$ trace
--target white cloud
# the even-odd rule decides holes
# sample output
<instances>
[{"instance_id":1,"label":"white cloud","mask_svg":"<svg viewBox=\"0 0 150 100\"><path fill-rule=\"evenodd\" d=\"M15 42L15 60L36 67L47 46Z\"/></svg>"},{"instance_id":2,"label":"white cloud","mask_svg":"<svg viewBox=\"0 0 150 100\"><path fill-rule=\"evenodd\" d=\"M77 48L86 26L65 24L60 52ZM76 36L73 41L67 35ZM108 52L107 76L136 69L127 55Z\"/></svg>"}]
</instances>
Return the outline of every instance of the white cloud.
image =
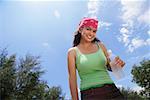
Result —
<instances>
[{"instance_id":1,"label":"white cloud","mask_svg":"<svg viewBox=\"0 0 150 100\"><path fill-rule=\"evenodd\" d=\"M139 46L145 45L145 41L141 39L135 38L133 38L131 42L132 45L136 48L141 47Z\"/></svg>"},{"instance_id":2,"label":"white cloud","mask_svg":"<svg viewBox=\"0 0 150 100\"><path fill-rule=\"evenodd\" d=\"M128 47L130 47L127 49L131 52L132 52L136 49L145 45L150 45L150 39L145 40L137 38L133 38L131 41L131 42Z\"/></svg>"},{"instance_id":3,"label":"white cloud","mask_svg":"<svg viewBox=\"0 0 150 100\"><path fill-rule=\"evenodd\" d=\"M145 43L147 44L145 45L150 45L150 38L148 39L147 39Z\"/></svg>"},{"instance_id":4,"label":"white cloud","mask_svg":"<svg viewBox=\"0 0 150 100\"><path fill-rule=\"evenodd\" d=\"M56 18L60 18L60 14L58 10L56 10L54 11L54 15Z\"/></svg>"},{"instance_id":5,"label":"white cloud","mask_svg":"<svg viewBox=\"0 0 150 100\"><path fill-rule=\"evenodd\" d=\"M95 18L97 18L98 11L101 3L101 1L97 0L89 0L87 4L88 10L88 15L87 16Z\"/></svg>"},{"instance_id":6,"label":"white cloud","mask_svg":"<svg viewBox=\"0 0 150 100\"><path fill-rule=\"evenodd\" d=\"M48 47L49 45L49 43L45 42L41 44L45 47Z\"/></svg>"},{"instance_id":7,"label":"white cloud","mask_svg":"<svg viewBox=\"0 0 150 100\"><path fill-rule=\"evenodd\" d=\"M140 9L142 5L142 3L137 0L129 0L131 1L125 0L121 0L121 4L123 5L122 10L124 12L122 18L124 21L130 21L139 15L141 11L141 9Z\"/></svg>"},{"instance_id":8,"label":"white cloud","mask_svg":"<svg viewBox=\"0 0 150 100\"><path fill-rule=\"evenodd\" d=\"M101 21L99 21L99 25L97 26L102 27L108 27L112 25L112 23Z\"/></svg>"},{"instance_id":9,"label":"white cloud","mask_svg":"<svg viewBox=\"0 0 150 100\"><path fill-rule=\"evenodd\" d=\"M150 29L147 33L150 37Z\"/></svg>"},{"instance_id":10,"label":"white cloud","mask_svg":"<svg viewBox=\"0 0 150 100\"><path fill-rule=\"evenodd\" d=\"M122 34L122 38L123 44L124 42L126 47L128 45L130 41L128 37L130 36L127 34Z\"/></svg>"},{"instance_id":11,"label":"white cloud","mask_svg":"<svg viewBox=\"0 0 150 100\"><path fill-rule=\"evenodd\" d=\"M138 21L141 22L148 24L150 24L150 9L146 11L145 10L144 14L143 14L138 17Z\"/></svg>"},{"instance_id":12,"label":"white cloud","mask_svg":"<svg viewBox=\"0 0 150 100\"><path fill-rule=\"evenodd\" d=\"M134 26L136 25L136 26L141 24L142 23L146 24L144 23L150 24L149 13L150 11L148 10L146 11L143 6L145 2L145 0L122 0L120 1L122 5L122 14L121 18L123 22L122 26L120 30L120 36L119 34L117 38L119 41L120 42L124 43L124 44L128 49L129 52L133 52L136 49L143 46L149 45L149 38L146 40L138 38L134 36L136 32L137 35L137 33ZM150 33L149 31L148 34ZM144 11L146 12L143 12Z\"/></svg>"},{"instance_id":13,"label":"white cloud","mask_svg":"<svg viewBox=\"0 0 150 100\"><path fill-rule=\"evenodd\" d=\"M109 30L109 28L112 24L112 23L101 21L99 21L98 26L98 28L102 28L103 27L107 30Z\"/></svg>"},{"instance_id":14,"label":"white cloud","mask_svg":"<svg viewBox=\"0 0 150 100\"><path fill-rule=\"evenodd\" d=\"M120 32L123 33L129 33L128 28L127 30L124 26L123 28L121 28Z\"/></svg>"},{"instance_id":15,"label":"white cloud","mask_svg":"<svg viewBox=\"0 0 150 100\"><path fill-rule=\"evenodd\" d=\"M135 49L141 46L142 46L143 42L143 40L136 39L132 39L131 42L131 44L129 44L128 48L129 46L128 50L131 52L135 51L133 50Z\"/></svg>"},{"instance_id":16,"label":"white cloud","mask_svg":"<svg viewBox=\"0 0 150 100\"><path fill-rule=\"evenodd\" d=\"M123 27L120 29L121 36L119 37L118 38L119 41L122 41L125 45L126 46L129 44L130 40L129 41L130 34L129 30L127 28Z\"/></svg>"},{"instance_id":17,"label":"white cloud","mask_svg":"<svg viewBox=\"0 0 150 100\"><path fill-rule=\"evenodd\" d=\"M123 35L122 33L120 37L119 35L117 38L120 42L123 42L125 46L128 46L129 42L130 44L129 36L131 35L127 34L123 33Z\"/></svg>"}]
</instances>

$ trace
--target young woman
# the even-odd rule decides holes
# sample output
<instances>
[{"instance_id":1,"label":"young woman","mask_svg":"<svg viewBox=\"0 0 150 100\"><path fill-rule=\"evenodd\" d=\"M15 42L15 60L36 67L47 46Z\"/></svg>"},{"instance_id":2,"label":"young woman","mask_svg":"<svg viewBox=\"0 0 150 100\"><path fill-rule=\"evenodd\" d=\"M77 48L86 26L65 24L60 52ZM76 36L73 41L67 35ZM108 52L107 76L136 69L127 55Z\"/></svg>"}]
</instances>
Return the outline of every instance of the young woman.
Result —
<instances>
[{"instance_id":1,"label":"young woman","mask_svg":"<svg viewBox=\"0 0 150 100\"><path fill-rule=\"evenodd\" d=\"M81 100L104 100L108 99L109 100L113 99L116 100L116 99L121 100L123 99L123 96L117 88L112 80L109 75L107 71L107 70L111 71L110 62L109 64L110 60L107 51L104 45L105 44L100 43L102 42L96 38L96 34L98 26L98 20L91 18L83 18L80 22L77 32L76 31L73 43L73 47L68 50L68 64L69 80L70 88L72 99L73 100L79 100L78 94L78 90L76 72L76 68L78 72L81 80L80 84ZM117 64L123 67L125 64L119 57L116 61L116 65Z\"/></svg>"}]
</instances>

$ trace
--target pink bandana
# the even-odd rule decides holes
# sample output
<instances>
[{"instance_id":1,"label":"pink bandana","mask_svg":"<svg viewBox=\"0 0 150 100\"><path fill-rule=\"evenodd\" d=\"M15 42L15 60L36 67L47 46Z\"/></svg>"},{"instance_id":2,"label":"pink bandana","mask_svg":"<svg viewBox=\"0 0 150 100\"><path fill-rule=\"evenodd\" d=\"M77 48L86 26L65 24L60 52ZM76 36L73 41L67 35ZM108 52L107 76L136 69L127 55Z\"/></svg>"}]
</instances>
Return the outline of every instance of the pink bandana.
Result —
<instances>
[{"instance_id":1,"label":"pink bandana","mask_svg":"<svg viewBox=\"0 0 150 100\"><path fill-rule=\"evenodd\" d=\"M98 25L98 20L93 18L83 18L80 22L78 29L85 27L93 27L93 28L97 29Z\"/></svg>"}]
</instances>

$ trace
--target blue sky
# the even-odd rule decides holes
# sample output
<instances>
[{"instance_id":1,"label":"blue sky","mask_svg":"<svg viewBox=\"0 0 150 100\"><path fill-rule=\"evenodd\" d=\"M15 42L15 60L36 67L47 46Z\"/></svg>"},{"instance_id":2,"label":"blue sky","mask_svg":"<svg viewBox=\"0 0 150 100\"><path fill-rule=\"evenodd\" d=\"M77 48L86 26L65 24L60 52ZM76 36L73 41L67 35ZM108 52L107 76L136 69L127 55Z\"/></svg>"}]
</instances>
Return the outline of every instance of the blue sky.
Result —
<instances>
[{"instance_id":1,"label":"blue sky","mask_svg":"<svg viewBox=\"0 0 150 100\"><path fill-rule=\"evenodd\" d=\"M4 48L7 47L10 54L16 53L18 58L25 55L29 53L35 56L41 55L41 63L42 67L46 72L42 78L48 82L49 86L56 86L58 85L62 87L64 93L66 93L67 97L70 97L68 80L67 61L67 51L72 45L73 38L73 34L76 30L80 20L85 16L93 17L97 17L99 20L99 28L97 33L97 37L103 42L109 51L112 51L113 54L118 55L127 63L124 68L125 78L120 80L116 80L112 74L111 72L110 74L117 86L129 87L135 89L140 89L136 84L131 82L132 76L130 72L132 68L133 64L137 64L144 58L150 58L150 23L150 15L149 0L109 0L105 1L97 0L93 1L89 0L71 0L55 0L57 1L51 0L1 0L0 3L0 48ZM80 80L78 76L78 85Z\"/></svg>"}]
</instances>

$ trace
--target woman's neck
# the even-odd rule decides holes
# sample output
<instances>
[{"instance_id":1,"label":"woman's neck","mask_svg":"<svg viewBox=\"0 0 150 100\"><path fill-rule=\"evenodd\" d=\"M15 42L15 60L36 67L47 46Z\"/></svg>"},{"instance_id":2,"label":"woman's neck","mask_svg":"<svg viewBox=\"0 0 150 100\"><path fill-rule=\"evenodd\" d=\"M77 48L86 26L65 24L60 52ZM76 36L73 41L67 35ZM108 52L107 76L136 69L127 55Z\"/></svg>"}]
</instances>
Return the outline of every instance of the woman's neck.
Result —
<instances>
[{"instance_id":1,"label":"woman's neck","mask_svg":"<svg viewBox=\"0 0 150 100\"><path fill-rule=\"evenodd\" d=\"M93 43L92 42L88 42L84 41L81 40L79 46L86 48L87 48L91 47Z\"/></svg>"}]
</instances>

